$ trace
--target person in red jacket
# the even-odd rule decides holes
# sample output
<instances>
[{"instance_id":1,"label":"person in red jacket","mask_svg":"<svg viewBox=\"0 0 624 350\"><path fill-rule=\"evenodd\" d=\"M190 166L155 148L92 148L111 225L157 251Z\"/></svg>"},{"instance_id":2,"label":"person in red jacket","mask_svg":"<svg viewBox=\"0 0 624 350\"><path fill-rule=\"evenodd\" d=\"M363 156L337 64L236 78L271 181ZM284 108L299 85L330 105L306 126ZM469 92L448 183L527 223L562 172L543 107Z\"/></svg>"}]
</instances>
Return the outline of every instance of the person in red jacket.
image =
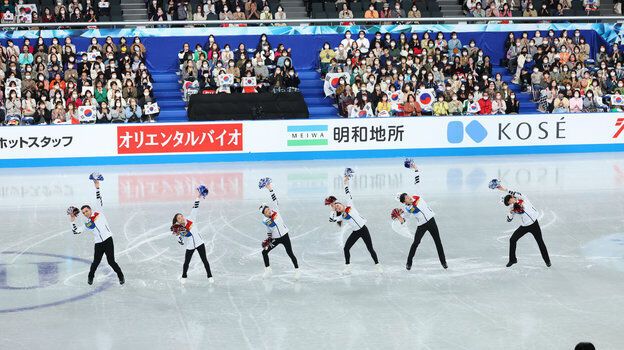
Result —
<instances>
[{"instance_id":1,"label":"person in red jacket","mask_svg":"<svg viewBox=\"0 0 624 350\"><path fill-rule=\"evenodd\" d=\"M488 115L492 114L492 102L489 98L489 94L486 92L484 92L481 99L478 101L479 107L480 105L480 110L479 114L484 115Z\"/></svg>"}]
</instances>

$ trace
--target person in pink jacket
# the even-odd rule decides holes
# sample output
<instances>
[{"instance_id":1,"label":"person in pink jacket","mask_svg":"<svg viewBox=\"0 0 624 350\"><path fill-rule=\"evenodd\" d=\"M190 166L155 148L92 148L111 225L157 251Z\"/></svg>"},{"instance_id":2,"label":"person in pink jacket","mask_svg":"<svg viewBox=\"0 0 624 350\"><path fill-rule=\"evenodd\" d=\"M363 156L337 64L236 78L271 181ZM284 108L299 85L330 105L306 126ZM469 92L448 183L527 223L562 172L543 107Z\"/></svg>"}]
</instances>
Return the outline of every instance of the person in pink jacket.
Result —
<instances>
[{"instance_id":1,"label":"person in pink jacket","mask_svg":"<svg viewBox=\"0 0 624 350\"><path fill-rule=\"evenodd\" d=\"M569 99L569 109L571 113L578 113L582 112L583 108L583 99L580 94L580 90L575 90L572 98Z\"/></svg>"}]
</instances>

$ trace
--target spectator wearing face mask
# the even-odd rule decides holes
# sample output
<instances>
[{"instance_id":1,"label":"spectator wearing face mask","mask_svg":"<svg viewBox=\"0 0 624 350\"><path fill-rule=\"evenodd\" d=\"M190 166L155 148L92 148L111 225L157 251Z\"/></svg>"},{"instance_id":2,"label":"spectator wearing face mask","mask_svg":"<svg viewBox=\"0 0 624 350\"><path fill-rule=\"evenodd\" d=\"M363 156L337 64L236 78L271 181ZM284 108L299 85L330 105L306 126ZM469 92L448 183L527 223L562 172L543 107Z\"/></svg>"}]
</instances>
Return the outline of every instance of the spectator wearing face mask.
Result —
<instances>
[{"instance_id":1,"label":"spectator wearing face mask","mask_svg":"<svg viewBox=\"0 0 624 350\"><path fill-rule=\"evenodd\" d=\"M492 102L492 113L490 114L506 114L506 110L507 108L506 103L502 96L501 92L497 92L496 91L494 100Z\"/></svg>"},{"instance_id":2,"label":"spectator wearing face mask","mask_svg":"<svg viewBox=\"0 0 624 350\"><path fill-rule=\"evenodd\" d=\"M438 95L437 97L437 101L433 103L433 115L436 116L445 116L449 115L449 107L448 102L445 101L443 95Z\"/></svg>"},{"instance_id":3,"label":"spectator wearing face mask","mask_svg":"<svg viewBox=\"0 0 624 350\"><path fill-rule=\"evenodd\" d=\"M219 13L219 19L222 21L226 21L233 20L234 18L233 14L227 6L223 6L223 11Z\"/></svg>"},{"instance_id":4,"label":"spectator wearing face mask","mask_svg":"<svg viewBox=\"0 0 624 350\"><path fill-rule=\"evenodd\" d=\"M368 53L370 46L370 41L366 38L365 33L364 31L360 31L358 37L356 41L359 52L364 55Z\"/></svg>"},{"instance_id":5,"label":"spectator wearing face mask","mask_svg":"<svg viewBox=\"0 0 624 350\"><path fill-rule=\"evenodd\" d=\"M608 108L602 103L602 99L595 95L592 90L589 90L585 93L585 97L583 101L583 112L590 113L603 112Z\"/></svg>"},{"instance_id":6,"label":"spectator wearing face mask","mask_svg":"<svg viewBox=\"0 0 624 350\"><path fill-rule=\"evenodd\" d=\"M570 104L568 99L569 98L565 97L564 92L560 90L557 95L557 97L553 100L552 109L552 113L565 113L569 112L570 108Z\"/></svg>"},{"instance_id":7,"label":"spectator wearing face mask","mask_svg":"<svg viewBox=\"0 0 624 350\"><path fill-rule=\"evenodd\" d=\"M264 7L260 15L260 20L272 20L273 18L273 16L271 12L270 13L270 9L268 6L264 6Z\"/></svg>"},{"instance_id":8,"label":"spectator wearing face mask","mask_svg":"<svg viewBox=\"0 0 624 350\"><path fill-rule=\"evenodd\" d=\"M132 98L128 99L128 104L125 109L125 119L129 122L140 122L142 117L142 111L140 107L137 103L136 99Z\"/></svg>"},{"instance_id":9,"label":"spectator wearing face mask","mask_svg":"<svg viewBox=\"0 0 624 350\"><path fill-rule=\"evenodd\" d=\"M481 98L478 102L480 109L479 115L491 115L493 110L492 107L492 102L489 98L489 94L486 92L484 92Z\"/></svg>"},{"instance_id":10,"label":"spectator wearing face mask","mask_svg":"<svg viewBox=\"0 0 624 350\"><path fill-rule=\"evenodd\" d=\"M574 113L579 113L583 111L583 99L581 95L579 90L574 90L573 95L573 97L569 99L569 112Z\"/></svg>"},{"instance_id":11,"label":"spectator wearing face mask","mask_svg":"<svg viewBox=\"0 0 624 350\"><path fill-rule=\"evenodd\" d=\"M34 113L33 116L33 123L36 124L50 124L51 122L51 111L47 109L45 102L41 101L37 104L37 108Z\"/></svg>"},{"instance_id":12,"label":"spectator wearing face mask","mask_svg":"<svg viewBox=\"0 0 624 350\"><path fill-rule=\"evenodd\" d=\"M506 101L506 109L505 113L508 114L519 114L520 103L516 96L516 92L511 92L509 95L508 99Z\"/></svg>"},{"instance_id":13,"label":"spectator wearing face mask","mask_svg":"<svg viewBox=\"0 0 624 350\"><path fill-rule=\"evenodd\" d=\"M277 20L285 20L287 19L287 15L282 6L278 6L276 11L274 15L274 19ZM275 23L272 25L277 26L285 26L288 24L284 23Z\"/></svg>"},{"instance_id":14,"label":"spectator wearing face mask","mask_svg":"<svg viewBox=\"0 0 624 350\"><path fill-rule=\"evenodd\" d=\"M52 123L57 124L66 122L65 121L65 116L66 112L61 102L56 102L55 107L51 112L51 117Z\"/></svg>"},{"instance_id":15,"label":"spectator wearing face mask","mask_svg":"<svg viewBox=\"0 0 624 350\"><path fill-rule=\"evenodd\" d=\"M384 93L381 97L381 101L378 102L376 107L375 110L377 116L384 117L391 116L392 110L391 104L390 103L388 99L388 95Z\"/></svg>"},{"instance_id":16,"label":"spectator wearing face mask","mask_svg":"<svg viewBox=\"0 0 624 350\"><path fill-rule=\"evenodd\" d=\"M330 62L334 59L336 55L335 51L331 49L329 42L325 42L321 51L319 55L320 61L321 70L321 74L323 77L327 73Z\"/></svg>"},{"instance_id":17,"label":"spectator wearing face mask","mask_svg":"<svg viewBox=\"0 0 624 350\"><path fill-rule=\"evenodd\" d=\"M288 72L286 76L284 78L284 87L290 89L298 89L300 83L300 79L294 70L294 69L290 68L287 72Z\"/></svg>"},{"instance_id":18,"label":"spectator wearing face mask","mask_svg":"<svg viewBox=\"0 0 624 350\"><path fill-rule=\"evenodd\" d=\"M371 3L366 11L365 10L364 18L371 19L376 19L380 18L380 16L379 12L375 9L374 4Z\"/></svg>"},{"instance_id":19,"label":"spectator wearing face mask","mask_svg":"<svg viewBox=\"0 0 624 350\"><path fill-rule=\"evenodd\" d=\"M405 18L406 16L405 12L401 7L401 3L397 1L398 2L395 2L394 8L391 12L391 17L396 18Z\"/></svg>"},{"instance_id":20,"label":"spectator wearing face mask","mask_svg":"<svg viewBox=\"0 0 624 350\"><path fill-rule=\"evenodd\" d=\"M422 110L420 105L416 100L415 96L413 94L409 94L406 102L404 105L404 111L403 111L405 116L422 116Z\"/></svg>"},{"instance_id":21,"label":"spectator wearing face mask","mask_svg":"<svg viewBox=\"0 0 624 350\"><path fill-rule=\"evenodd\" d=\"M458 95L454 93L451 98L450 102L448 102L448 109L449 115L461 115L463 111L463 105L461 101L459 100Z\"/></svg>"}]
</instances>

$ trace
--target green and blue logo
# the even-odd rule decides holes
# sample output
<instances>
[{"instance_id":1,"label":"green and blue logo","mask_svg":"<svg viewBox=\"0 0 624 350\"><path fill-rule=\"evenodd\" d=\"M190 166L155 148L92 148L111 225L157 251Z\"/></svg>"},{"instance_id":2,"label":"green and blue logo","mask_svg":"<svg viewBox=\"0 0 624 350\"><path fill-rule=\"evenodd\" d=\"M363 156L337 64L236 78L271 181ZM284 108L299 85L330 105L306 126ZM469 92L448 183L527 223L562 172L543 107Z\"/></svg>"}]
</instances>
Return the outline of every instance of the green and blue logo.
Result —
<instances>
[{"instance_id":1,"label":"green and blue logo","mask_svg":"<svg viewBox=\"0 0 624 350\"><path fill-rule=\"evenodd\" d=\"M287 126L288 137L287 146L324 146L328 145L328 125L299 125L295 126Z\"/></svg>"}]
</instances>

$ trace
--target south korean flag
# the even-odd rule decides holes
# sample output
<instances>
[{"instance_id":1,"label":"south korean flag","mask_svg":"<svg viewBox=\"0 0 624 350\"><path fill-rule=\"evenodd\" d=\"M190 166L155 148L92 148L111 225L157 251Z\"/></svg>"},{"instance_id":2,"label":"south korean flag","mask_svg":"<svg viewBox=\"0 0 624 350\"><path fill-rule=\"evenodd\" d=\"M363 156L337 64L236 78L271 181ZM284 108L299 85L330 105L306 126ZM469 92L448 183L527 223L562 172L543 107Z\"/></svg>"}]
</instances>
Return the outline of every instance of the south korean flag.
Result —
<instances>
[{"instance_id":1,"label":"south korean flag","mask_svg":"<svg viewBox=\"0 0 624 350\"><path fill-rule=\"evenodd\" d=\"M151 103L147 103L144 108L144 114L149 115L153 115L159 113L160 110L158 104L155 102Z\"/></svg>"}]
</instances>

